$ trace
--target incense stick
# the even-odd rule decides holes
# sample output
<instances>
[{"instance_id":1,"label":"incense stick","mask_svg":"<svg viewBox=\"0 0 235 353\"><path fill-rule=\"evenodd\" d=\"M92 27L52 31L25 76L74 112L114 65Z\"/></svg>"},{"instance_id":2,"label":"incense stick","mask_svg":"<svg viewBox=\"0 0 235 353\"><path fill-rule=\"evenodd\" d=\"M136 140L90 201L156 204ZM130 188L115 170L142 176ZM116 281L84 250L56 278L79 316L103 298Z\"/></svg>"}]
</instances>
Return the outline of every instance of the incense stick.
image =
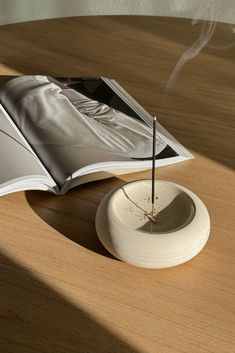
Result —
<instances>
[{"instance_id":1,"label":"incense stick","mask_svg":"<svg viewBox=\"0 0 235 353\"><path fill-rule=\"evenodd\" d=\"M156 116L154 116L153 121L153 142L152 147L153 145L152 152L152 195L151 199L152 203L152 216L154 216L155 194L155 164L156 146Z\"/></svg>"},{"instance_id":2,"label":"incense stick","mask_svg":"<svg viewBox=\"0 0 235 353\"><path fill-rule=\"evenodd\" d=\"M156 174L155 170L155 166L156 146L156 120L157 120L156 116L154 116L153 121L153 132L152 151L152 193L151 198L152 206L152 210L151 212L147 212L142 208L128 196L124 188L123 187L121 188L123 191L126 197L137 207L143 211L145 216L150 220L151 224L150 232L152 233L153 227L152 229L152 225L157 223L157 220L155 216L155 174Z\"/></svg>"}]
</instances>

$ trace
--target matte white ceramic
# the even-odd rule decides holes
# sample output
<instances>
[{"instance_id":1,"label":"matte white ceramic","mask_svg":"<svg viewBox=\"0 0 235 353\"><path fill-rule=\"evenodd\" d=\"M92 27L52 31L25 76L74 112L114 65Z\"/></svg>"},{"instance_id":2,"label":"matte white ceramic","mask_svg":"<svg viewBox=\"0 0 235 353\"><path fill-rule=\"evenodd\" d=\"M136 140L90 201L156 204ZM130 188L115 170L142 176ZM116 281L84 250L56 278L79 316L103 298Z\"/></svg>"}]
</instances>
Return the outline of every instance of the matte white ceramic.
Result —
<instances>
[{"instance_id":1,"label":"matte white ceramic","mask_svg":"<svg viewBox=\"0 0 235 353\"><path fill-rule=\"evenodd\" d=\"M194 193L182 186L171 182L159 180L155 181L156 196L155 205L157 216L157 223L153 224L148 218L146 214L150 212L152 208L151 199L151 180L138 180L129 183L112 191L104 197L99 206L96 216L96 228L99 239L106 249L117 258L134 265L147 268L162 268L174 266L181 264L189 260L199 253L206 243L209 236L210 228L210 219L207 209L204 204Z\"/></svg>"}]
</instances>

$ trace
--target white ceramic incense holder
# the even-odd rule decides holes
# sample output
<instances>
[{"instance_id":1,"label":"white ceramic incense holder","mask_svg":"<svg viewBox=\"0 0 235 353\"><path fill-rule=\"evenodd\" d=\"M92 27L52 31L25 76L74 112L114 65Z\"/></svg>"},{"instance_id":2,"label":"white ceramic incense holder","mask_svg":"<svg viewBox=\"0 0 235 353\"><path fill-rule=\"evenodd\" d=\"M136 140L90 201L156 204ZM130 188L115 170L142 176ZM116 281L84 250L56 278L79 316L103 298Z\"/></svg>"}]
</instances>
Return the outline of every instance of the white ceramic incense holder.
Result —
<instances>
[{"instance_id":1,"label":"white ceramic incense holder","mask_svg":"<svg viewBox=\"0 0 235 353\"><path fill-rule=\"evenodd\" d=\"M106 195L99 206L96 216L96 228L98 236L101 242L108 251L116 257L128 263L138 266L148 268L163 268L175 266L183 263L189 260L199 253L206 243L209 236L210 228L210 220L208 212L204 204L194 193L182 186L171 182L159 180L155 181L155 197L156 223L153 223L148 216L151 212L151 180L138 180L129 183L112 191Z\"/></svg>"}]
</instances>

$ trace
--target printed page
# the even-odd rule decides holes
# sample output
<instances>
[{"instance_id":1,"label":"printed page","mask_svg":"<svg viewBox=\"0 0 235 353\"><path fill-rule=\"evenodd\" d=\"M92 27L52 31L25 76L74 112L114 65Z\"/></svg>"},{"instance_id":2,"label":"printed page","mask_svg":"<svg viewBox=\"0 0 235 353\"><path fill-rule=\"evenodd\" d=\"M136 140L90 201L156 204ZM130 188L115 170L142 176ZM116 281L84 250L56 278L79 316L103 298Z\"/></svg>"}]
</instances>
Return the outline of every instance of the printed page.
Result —
<instances>
[{"instance_id":1,"label":"printed page","mask_svg":"<svg viewBox=\"0 0 235 353\"><path fill-rule=\"evenodd\" d=\"M116 97L109 88L105 90L105 82L103 87L93 87L100 96L96 94L97 100L91 99L89 89L79 92L76 81L66 82L60 82L45 76L24 76L9 81L4 87L0 96L1 101L31 145L59 186L63 186L64 181L80 169L98 163L121 162L136 162L152 159L152 128L142 121L138 115L132 116L107 104L100 99L106 95L107 103L117 104L123 109ZM159 137L157 141L157 154L161 154L168 145ZM93 80L93 85L96 85L98 81Z\"/></svg>"},{"instance_id":2,"label":"printed page","mask_svg":"<svg viewBox=\"0 0 235 353\"><path fill-rule=\"evenodd\" d=\"M50 178L44 168L40 164L35 154L29 149L27 144L17 131L14 126L11 122L9 117L2 106L0 104L0 166L1 164L0 173L0 188L6 183L13 180L16 182L20 180L29 178L40 179L46 179Z\"/></svg>"}]
</instances>

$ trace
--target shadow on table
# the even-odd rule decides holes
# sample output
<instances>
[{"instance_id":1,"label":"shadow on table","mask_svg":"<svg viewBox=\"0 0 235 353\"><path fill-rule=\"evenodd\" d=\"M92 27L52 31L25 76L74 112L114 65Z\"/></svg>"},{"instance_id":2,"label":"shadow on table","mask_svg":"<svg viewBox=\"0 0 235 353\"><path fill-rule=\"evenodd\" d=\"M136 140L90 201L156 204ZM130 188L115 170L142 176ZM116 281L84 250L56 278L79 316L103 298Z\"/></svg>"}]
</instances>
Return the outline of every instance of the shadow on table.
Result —
<instances>
[{"instance_id":1,"label":"shadow on table","mask_svg":"<svg viewBox=\"0 0 235 353\"><path fill-rule=\"evenodd\" d=\"M66 352L73 353L102 353L106 352L119 353L137 353L140 352L118 338L111 332L106 329L82 309L73 305L59 293L52 289L34 276L30 271L22 267L14 261L5 255L0 253L0 276L1 280L0 303L0 352L29 353L37 352L50 353L62 353Z\"/></svg>"},{"instance_id":2,"label":"shadow on table","mask_svg":"<svg viewBox=\"0 0 235 353\"><path fill-rule=\"evenodd\" d=\"M108 257L113 258L111 254L107 252L98 239L95 228L95 217L97 208L104 195L114 188L122 185L126 182L122 180L114 177L109 179L89 183L77 187L69 191L64 195L55 196L54 194L38 191L28 191L25 193L27 201L36 214L48 224L60 233L69 239L82 246L101 255Z\"/></svg>"}]
</instances>

